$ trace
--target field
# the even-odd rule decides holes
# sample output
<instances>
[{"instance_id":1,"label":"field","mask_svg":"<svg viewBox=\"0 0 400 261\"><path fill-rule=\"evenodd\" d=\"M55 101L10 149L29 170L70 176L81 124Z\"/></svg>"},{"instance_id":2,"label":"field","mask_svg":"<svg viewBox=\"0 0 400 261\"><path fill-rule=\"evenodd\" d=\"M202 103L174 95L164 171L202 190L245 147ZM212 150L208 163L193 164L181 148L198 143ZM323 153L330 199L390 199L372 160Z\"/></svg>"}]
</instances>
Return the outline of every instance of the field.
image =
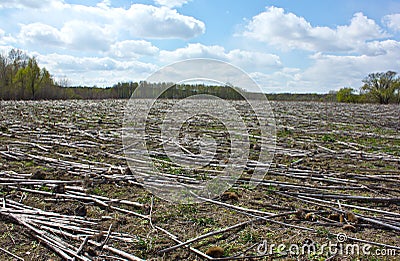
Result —
<instances>
[{"instance_id":1,"label":"field","mask_svg":"<svg viewBox=\"0 0 400 261\"><path fill-rule=\"evenodd\" d=\"M248 181L253 168L248 167L227 194L196 204L172 203L154 196L144 188L135 175L136 169L129 170L124 153L121 135L126 100L74 101L0 101L0 218L0 260L61 260L65 259L86 260L205 260L209 259L222 260L255 259L268 260L397 260L400 255L400 106L389 105L288 102L271 102L276 122L276 151L268 172L257 187L251 188ZM172 164L160 153L153 158L171 177L175 175L195 184L199 179ZM250 156L257 151L254 140ZM221 166L214 166L209 172L221 170Z\"/></svg>"}]
</instances>

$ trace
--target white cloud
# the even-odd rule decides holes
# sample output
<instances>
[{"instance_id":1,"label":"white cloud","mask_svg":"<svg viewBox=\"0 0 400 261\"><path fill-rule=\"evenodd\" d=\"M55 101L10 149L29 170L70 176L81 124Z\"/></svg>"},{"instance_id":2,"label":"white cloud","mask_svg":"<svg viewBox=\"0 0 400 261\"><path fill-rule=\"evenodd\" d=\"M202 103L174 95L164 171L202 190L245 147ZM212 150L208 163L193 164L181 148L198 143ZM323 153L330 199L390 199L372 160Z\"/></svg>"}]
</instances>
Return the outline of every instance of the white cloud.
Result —
<instances>
[{"instance_id":1,"label":"white cloud","mask_svg":"<svg viewBox=\"0 0 400 261\"><path fill-rule=\"evenodd\" d=\"M102 85L106 82L110 85L118 81L143 80L159 66L148 62L148 60L156 62L160 50L144 38L171 39L186 39L195 37L205 32L205 26L203 22L192 17L184 15L166 6L156 6L140 4L133 4L127 7L113 7L108 0L104 0L93 6L81 4L69 4L61 0L21 1L4 0L0 4L0 8L6 8L7 18L0 16L0 23L5 25L0 31L0 46L6 46L11 44L15 47L26 50L28 54L37 56L41 66L45 66L56 77L68 77L72 84ZM179 6L179 2L175 2L174 6Z\"/></svg>"},{"instance_id":2,"label":"white cloud","mask_svg":"<svg viewBox=\"0 0 400 261\"><path fill-rule=\"evenodd\" d=\"M398 42L394 40L386 40L382 41L375 41L367 42L366 44L362 45L358 48L358 52L367 56L380 56L385 55L389 52L393 52L390 50L393 50L399 47L399 42Z\"/></svg>"},{"instance_id":3,"label":"white cloud","mask_svg":"<svg viewBox=\"0 0 400 261\"><path fill-rule=\"evenodd\" d=\"M70 81L72 85L87 85L110 86L120 81L137 81L145 79L149 74L155 71L158 67L152 64L133 60L127 61L121 61L106 57L77 57L70 55L51 54L45 55L34 53L38 60L41 66L45 67L57 78L63 78L66 76Z\"/></svg>"},{"instance_id":4,"label":"white cloud","mask_svg":"<svg viewBox=\"0 0 400 261\"><path fill-rule=\"evenodd\" d=\"M202 22L192 17L179 14L176 10L172 10L166 7L158 7L147 5L136 4L131 6L128 10L118 10L119 14L115 16L117 21L118 28L127 28L127 30L133 37L160 38L179 38L188 39L203 34L205 31L205 24Z\"/></svg>"},{"instance_id":5,"label":"white cloud","mask_svg":"<svg viewBox=\"0 0 400 261\"><path fill-rule=\"evenodd\" d=\"M291 92L295 91L300 92L292 87L289 87L289 83L295 80L295 75L301 71L297 68L283 68L275 72L270 73L260 72L254 72L249 74L253 80L257 82L260 87L264 92L271 93L280 93Z\"/></svg>"},{"instance_id":6,"label":"white cloud","mask_svg":"<svg viewBox=\"0 0 400 261\"><path fill-rule=\"evenodd\" d=\"M157 67L153 65L133 60L128 62L124 61L121 61L107 57L76 57L71 55L67 55L53 54L46 55L36 54L37 58L43 65L50 68L50 67L57 71L63 70L73 72L97 71L102 70L121 70L134 69L140 71L145 71L150 72Z\"/></svg>"},{"instance_id":7,"label":"white cloud","mask_svg":"<svg viewBox=\"0 0 400 261\"><path fill-rule=\"evenodd\" d=\"M246 46L246 50L242 49L227 49L221 45L205 45L201 43L191 43L182 48L168 50L159 50L164 43L168 46L183 43L179 41L157 41L152 43L152 39L188 39L204 34L206 26L203 22L193 17L184 15L174 10L191 0L155 1L157 6L134 4L127 7L114 7L109 0L100 0L93 7L82 4L68 4L62 0L20 1L3 0L0 4L0 8L18 8L14 10L0 10L7 15L0 17L0 51L13 47L19 47L38 57L41 66L45 66L56 78L65 76L70 79L71 85L88 85L109 86L119 81L133 81L146 79L159 65L191 58L213 58L228 62L241 68L257 81L264 90L270 92L325 92L347 86L358 88L363 77L374 71L400 70L400 43L397 38L389 39L389 35L372 20L361 13L356 13L347 24L333 27L313 25L304 18L276 7L271 7L250 19L241 35L246 36L238 41L236 46ZM400 31L400 14L386 15L382 20L386 29L392 32ZM274 47L288 51L282 54L282 59L275 53ZM235 77L227 75L226 82ZM257 51L252 51L252 45ZM226 72L218 72L222 75Z\"/></svg>"},{"instance_id":8,"label":"white cloud","mask_svg":"<svg viewBox=\"0 0 400 261\"><path fill-rule=\"evenodd\" d=\"M352 41L364 41L384 38L388 36L376 23L374 20L370 19L361 13L356 13L351 20L350 25L338 26L335 32L339 41L351 40Z\"/></svg>"},{"instance_id":9,"label":"white cloud","mask_svg":"<svg viewBox=\"0 0 400 261\"><path fill-rule=\"evenodd\" d=\"M26 44L29 43L46 46L46 45L55 46L77 50L84 50L107 51L111 42L113 39L112 31L102 27L94 23L80 21L74 20L76 21L69 21L59 30L52 26L41 23L34 23L21 26L21 29L18 37L20 41Z\"/></svg>"},{"instance_id":10,"label":"white cloud","mask_svg":"<svg viewBox=\"0 0 400 261\"><path fill-rule=\"evenodd\" d=\"M0 45L4 45L11 44L16 42L16 39L8 34L6 34L6 33L1 27L0 29Z\"/></svg>"},{"instance_id":11,"label":"white cloud","mask_svg":"<svg viewBox=\"0 0 400 261\"><path fill-rule=\"evenodd\" d=\"M236 49L228 52L221 46L216 45L208 46L198 43L194 44L189 44L183 48L179 48L173 51L160 51L160 60L164 62L169 62L169 63L192 58L208 58L219 59L233 64L240 67L246 71L253 71L257 69L263 69L280 68L282 65L279 56L272 54L257 52L253 52Z\"/></svg>"},{"instance_id":12,"label":"white cloud","mask_svg":"<svg viewBox=\"0 0 400 261\"><path fill-rule=\"evenodd\" d=\"M0 8L25 8L39 8L50 5L51 4L55 2L61 2L57 0L2 0L0 3Z\"/></svg>"},{"instance_id":13,"label":"white cloud","mask_svg":"<svg viewBox=\"0 0 400 261\"><path fill-rule=\"evenodd\" d=\"M186 16L179 13L166 7L159 7L141 4L132 4L128 9L111 7L104 3L97 6L72 5L64 4L59 7L58 11L61 18L80 20L98 24L103 27L107 25L114 31L123 36L127 33L132 37L157 38L177 38L188 39L199 35L205 33L205 23L190 16Z\"/></svg>"},{"instance_id":14,"label":"white cloud","mask_svg":"<svg viewBox=\"0 0 400 261\"><path fill-rule=\"evenodd\" d=\"M164 6L171 8L176 7L180 7L185 4L186 4L191 0L155 0L154 2L159 5Z\"/></svg>"},{"instance_id":15,"label":"white cloud","mask_svg":"<svg viewBox=\"0 0 400 261\"><path fill-rule=\"evenodd\" d=\"M269 7L266 11L254 16L251 21L247 24L246 29L243 35L250 38L273 45L286 50L293 49L299 49L313 51L345 51L350 52L355 50L359 45L371 40L387 37L387 34L372 20L368 18L361 13L355 13L349 25L339 26L334 29L328 27L312 26L307 20L292 13L285 13L284 9L275 7Z\"/></svg>"},{"instance_id":16,"label":"white cloud","mask_svg":"<svg viewBox=\"0 0 400 261\"><path fill-rule=\"evenodd\" d=\"M400 32L400 14L390 14L392 15L387 15L382 19L386 26L394 31Z\"/></svg>"},{"instance_id":17,"label":"white cloud","mask_svg":"<svg viewBox=\"0 0 400 261\"><path fill-rule=\"evenodd\" d=\"M291 13L286 13L283 8L269 7L267 10L255 16L247 23L246 28L242 35L248 38L257 40L287 51L298 50L310 51L312 55L303 58L310 66L297 69L286 68L270 73L263 71L256 72L251 74L255 79L266 91L287 92L314 92L325 93L331 90L348 86L358 89L362 84L362 79L371 72L392 70L396 71L400 66L400 42L393 39L386 39L390 36L373 20L360 13L355 13L348 25L343 25L332 28L324 26L313 26L304 18ZM383 19L389 28L396 30L398 24L396 15L390 15Z\"/></svg>"},{"instance_id":18,"label":"white cloud","mask_svg":"<svg viewBox=\"0 0 400 261\"><path fill-rule=\"evenodd\" d=\"M310 57L314 61L313 65L301 72L297 73L294 81L288 82L288 86L292 88L298 88L295 86L301 86L301 89L309 89L316 92L326 92L333 89L338 89L347 86L358 89L362 84L361 80L370 73L375 72L382 72L390 70L397 71L400 66L400 42L390 40L380 43L380 47L385 48L385 52L380 55L371 56L365 55L350 55L346 56L330 55L318 53Z\"/></svg>"},{"instance_id":19,"label":"white cloud","mask_svg":"<svg viewBox=\"0 0 400 261\"><path fill-rule=\"evenodd\" d=\"M97 4L96 6L102 8L106 9L110 7L111 5L111 0L103 0L103 1Z\"/></svg>"},{"instance_id":20,"label":"white cloud","mask_svg":"<svg viewBox=\"0 0 400 261\"><path fill-rule=\"evenodd\" d=\"M337 90L344 87L350 87L358 90L362 85L362 79L372 72L384 72L390 70L397 71L400 66L400 42L386 43L393 45L384 54L375 56L359 55L347 55L343 56L318 53L311 56L312 64L309 68L288 68L286 67L274 72L268 73L264 71L250 73L250 75L260 86L266 92L273 92L280 93L284 92L301 93L326 93L332 90Z\"/></svg>"},{"instance_id":21,"label":"white cloud","mask_svg":"<svg viewBox=\"0 0 400 261\"><path fill-rule=\"evenodd\" d=\"M111 47L110 51L111 55L120 58L137 58L141 56L149 56L156 55L159 51L159 49L153 45L151 44L153 43L143 40L124 40L126 41L122 41L114 43Z\"/></svg>"},{"instance_id":22,"label":"white cloud","mask_svg":"<svg viewBox=\"0 0 400 261\"><path fill-rule=\"evenodd\" d=\"M206 46L199 43L189 44L186 47L177 49L172 51L166 51L164 50L160 51L160 57L161 61L168 62L173 62L185 59L196 58L213 58L218 59L222 54L223 56L225 51L223 47L215 45L213 46Z\"/></svg>"},{"instance_id":23,"label":"white cloud","mask_svg":"<svg viewBox=\"0 0 400 261\"><path fill-rule=\"evenodd\" d=\"M199 35L205 33L205 23L190 16L186 16L179 13L166 7L159 7L141 4L132 4L129 8L111 7L107 1L104 1L95 6L88 6L77 4L66 4L61 2L53 1L51 6L47 6L43 5L42 8L32 9L22 9L14 13L12 17L13 21L6 21L12 24L18 24L22 23L20 35L28 37L32 42L38 41L46 45L45 39L50 38L49 44L54 43L56 39L60 38L72 48L87 50L92 44L94 50L104 50L109 49L104 45L134 38L149 38L166 39L175 38L188 39ZM81 44L76 42L81 40Z\"/></svg>"},{"instance_id":24,"label":"white cloud","mask_svg":"<svg viewBox=\"0 0 400 261\"><path fill-rule=\"evenodd\" d=\"M139 43L131 38L181 38L185 39L197 36L205 31L204 23L192 17L183 15L166 7L158 7L140 4L133 4L128 9L111 7L107 1L103 1L96 6L88 6L59 3L50 9L26 10L20 10L20 16L29 18L21 18L25 23L20 25L20 31L17 37L26 49L32 44L37 48L45 50L48 45L63 50L69 49L81 51L91 51L95 53L112 51L116 56L121 56L121 47L131 48L126 51L128 56L135 57L132 52L139 54L153 52L157 52L156 47L147 46L144 41ZM35 22L29 23L32 18ZM140 46L144 50L139 50Z\"/></svg>"},{"instance_id":25,"label":"white cloud","mask_svg":"<svg viewBox=\"0 0 400 261\"><path fill-rule=\"evenodd\" d=\"M75 49L82 50L90 50L107 51L111 42L112 42L114 37L112 29L108 26L102 26L98 24L91 22L75 20L73 21L69 21L65 23L63 27L60 31L62 39L66 43L68 47Z\"/></svg>"},{"instance_id":26,"label":"white cloud","mask_svg":"<svg viewBox=\"0 0 400 261\"><path fill-rule=\"evenodd\" d=\"M42 44L57 45L62 43L61 35L59 31L55 28L49 25L41 23L31 23L33 24L23 25L22 24L21 29L18 37L21 41L26 42Z\"/></svg>"}]
</instances>

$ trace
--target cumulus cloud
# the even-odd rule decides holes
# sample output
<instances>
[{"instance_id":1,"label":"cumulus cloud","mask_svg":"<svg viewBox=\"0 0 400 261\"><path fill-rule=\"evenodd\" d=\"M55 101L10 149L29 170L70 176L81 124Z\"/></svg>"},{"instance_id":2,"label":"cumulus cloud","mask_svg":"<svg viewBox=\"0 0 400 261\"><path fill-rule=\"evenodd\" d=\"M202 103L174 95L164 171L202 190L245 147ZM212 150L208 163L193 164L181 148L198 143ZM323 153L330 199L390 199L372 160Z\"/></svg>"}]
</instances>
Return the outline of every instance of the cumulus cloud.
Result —
<instances>
[{"instance_id":1,"label":"cumulus cloud","mask_svg":"<svg viewBox=\"0 0 400 261\"><path fill-rule=\"evenodd\" d=\"M286 13L283 8L272 7L268 7L267 10L253 17L250 22L246 25L246 29L243 33L244 36L288 50L293 49L299 49L311 51L345 51L350 52L355 50L359 44L371 40L387 37L387 34L372 20L360 13L356 13L351 20L349 25L339 26L333 29L329 27L313 26L304 18L291 13Z\"/></svg>"},{"instance_id":2,"label":"cumulus cloud","mask_svg":"<svg viewBox=\"0 0 400 261\"><path fill-rule=\"evenodd\" d=\"M208 46L198 43L194 44L188 44L186 47L177 49L172 51L160 51L160 60L164 62L174 62L179 61L184 59L197 58L210 58L223 60L231 63L237 66L242 67L246 71L251 71L257 69L279 68L282 65L279 56L272 54L258 52L254 52L236 49L230 51L226 51L224 47L216 45Z\"/></svg>"},{"instance_id":3,"label":"cumulus cloud","mask_svg":"<svg viewBox=\"0 0 400 261\"><path fill-rule=\"evenodd\" d=\"M19 39L22 41L27 42L43 44L57 45L62 43L61 35L59 31L55 28L49 25L41 23L31 23L33 24L23 25L22 24L21 29L19 35Z\"/></svg>"},{"instance_id":4,"label":"cumulus cloud","mask_svg":"<svg viewBox=\"0 0 400 261\"><path fill-rule=\"evenodd\" d=\"M77 57L70 55L52 54L46 55L42 55L38 54L37 57L40 62L47 67L52 68L56 71L64 70L66 71L81 72L90 71L113 70L125 70L132 69L143 72L149 72L153 71L157 67L154 65L133 60L128 62L122 61L107 57Z\"/></svg>"},{"instance_id":5,"label":"cumulus cloud","mask_svg":"<svg viewBox=\"0 0 400 261\"><path fill-rule=\"evenodd\" d=\"M13 43L17 42L16 41L16 39L8 34L6 34L6 33L1 27L0 30L0 45L5 45Z\"/></svg>"},{"instance_id":6,"label":"cumulus cloud","mask_svg":"<svg viewBox=\"0 0 400 261\"><path fill-rule=\"evenodd\" d=\"M110 7L111 5L111 0L103 0L103 1L97 4L96 6L106 9Z\"/></svg>"},{"instance_id":7,"label":"cumulus cloud","mask_svg":"<svg viewBox=\"0 0 400 261\"><path fill-rule=\"evenodd\" d=\"M240 34L286 51L296 50L307 51L302 53L309 66L300 68L288 68L284 65L282 69L269 73L258 71L251 74L267 91L286 92L323 92L348 86L358 89L362 84L361 80L371 72L392 70L397 71L400 65L400 42L393 39L387 39L391 36L386 32L373 20L360 13L355 13L348 24L333 27L321 26L314 26L304 18L276 7L268 7L265 11L255 16L247 23L244 31ZM400 29L400 18L396 15L388 15L383 18L384 24L394 31ZM311 52L311 55L305 56L307 52Z\"/></svg>"},{"instance_id":8,"label":"cumulus cloud","mask_svg":"<svg viewBox=\"0 0 400 261\"><path fill-rule=\"evenodd\" d=\"M61 2L57 0L2 0L0 3L0 8L25 8L39 8L50 5L51 4L55 2Z\"/></svg>"},{"instance_id":9,"label":"cumulus cloud","mask_svg":"<svg viewBox=\"0 0 400 261\"><path fill-rule=\"evenodd\" d=\"M20 30L16 38L27 48L31 43L46 50L47 46L57 47L61 50L70 49L80 51L86 51L112 53L121 58L123 51L129 57L146 54L153 54L158 52L157 47L150 46L144 41L130 40L138 38L154 38L163 39L178 38L187 39L204 33L205 29L204 23L192 17L183 15L166 7L158 7L140 4L134 4L127 8L121 8L111 7L108 1L104 1L94 6L89 6L59 3L50 9L21 10L19 15L30 18L22 20L26 23L20 25ZM120 49L127 47L126 52ZM36 22L29 23L30 19Z\"/></svg>"},{"instance_id":10,"label":"cumulus cloud","mask_svg":"<svg viewBox=\"0 0 400 261\"><path fill-rule=\"evenodd\" d=\"M110 54L113 56L120 58L137 58L141 56L151 56L156 55L159 51L159 49L150 42L143 40L127 40L123 41L117 42L112 45L111 46Z\"/></svg>"},{"instance_id":11,"label":"cumulus cloud","mask_svg":"<svg viewBox=\"0 0 400 261\"><path fill-rule=\"evenodd\" d=\"M68 4L60 2L53 2L52 8L22 9L17 13L19 18L23 23L20 26L19 38L21 42L27 42L40 44L44 46L49 45L71 48L77 50L108 51L112 45L120 41L128 40L134 38L149 38L166 39L175 38L188 39L199 35L205 32L205 24L201 21L189 16L182 15L176 11L163 6L159 7L149 5L137 4L132 4L129 8L111 7L108 1L104 1L94 6L89 6L74 4ZM20 21L14 21L15 25Z\"/></svg>"},{"instance_id":12,"label":"cumulus cloud","mask_svg":"<svg viewBox=\"0 0 400 261\"><path fill-rule=\"evenodd\" d=\"M94 5L76 4L70 4L61 0L23 0L19 1L5 0L0 2L0 8L7 8L7 22L5 17L0 18L6 26L0 29L0 45L5 46L11 44L19 48L27 50L30 55L35 55L41 64L57 77L57 75L66 76L71 80L71 84L100 84L99 74L103 76L108 83L112 84L119 81L142 80L157 68L157 65L141 61L141 59L154 61L158 59L159 49L146 39L187 39L195 37L205 32L205 23L193 17L184 15L171 8L180 6L188 1L160 2L158 6L139 4L132 4L127 7L116 7L110 4L110 0L101 1Z\"/></svg>"},{"instance_id":13,"label":"cumulus cloud","mask_svg":"<svg viewBox=\"0 0 400 261\"><path fill-rule=\"evenodd\" d=\"M4 46L18 47L27 50L30 55L37 56L41 66L45 66L56 78L65 76L70 80L72 85L88 85L109 86L119 81L144 80L159 67L155 64L164 64L191 58L212 58L225 61L244 69L266 92L325 92L347 86L358 88L361 84L361 79L369 73L376 71L397 70L400 66L400 42L390 36L375 22L361 13L356 13L343 25L331 27L313 25L304 18L276 7L269 7L250 19L240 34L250 41L246 46L256 46L259 51L238 49L228 50L220 45L206 45L199 43L192 43L180 48L169 50L160 50L150 39L189 39L203 34L207 28L203 22L193 17L184 15L174 10L191 0L155 0L156 6L139 4L133 4L127 7L114 7L109 0L105 0L93 6L81 4L69 4L61 0L21 1L3 0L0 4L0 8L18 8L14 10L1 10L7 15L0 18L2 25L0 32L0 50L6 50ZM389 32L400 32L400 13L384 16L382 23ZM285 63L273 52L278 50L274 49L290 51L283 54ZM295 58L290 57L292 49ZM269 45L266 52L265 43Z\"/></svg>"},{"instance_id":14,"label":"cumulus cloud","mask_svg":"<svg viewBox=\"0 0 400 261\"><path fill-rule=\"evenodd\" d=\"M154 2L159 5L164 6L171 8L176 7L180 7L185 4L189 2L191 0L155 0Z\"/></svg>"},{"instance_id":15,"label":"cumulus cloud","mask_svg":"<svg viewBox=\"0 0 400 261\"><path fill-rule=\"evenodd\" d=\"M176 10L172 10L166 7L158 7L147 5L136 4L131 6L128 10L118 10L120 14L116 20L118 21L118 28L127 28L131 35L136 37L155 38L179 38L188 39L203 34L205 31L205 24L202 22L192 17L179 14Z\"/></svg>"},{"instance_id":16,"label":"cumulus cloud","mask_svg":"<svg viewBox=\"0 0 400 261\"><path fill-rule=\"evenodd\" d=\"M161 61L168 62L172 62L185 59L194 58L214 58L216 59L223 55L225 51L223 47L215 45L213 46L206 46L199 43L189 44L186 47L177 49L172 51L166 51L164 50L160 51L160 57Z\"/></svg>"},{"instance_id":17,"label":"cumulus cloud","mask_svg":"<svg viewBox=\"0 0 400 261\"><path fill-rule=\"evenodd\" d=\"M364 54L350 55L344 55L326 54L318 52L308 57L311 62L310 66L303 68L292 68L284 67L279 70L268 73L264 71L259 71L250 73L251 77L259 84L264 91L281 93L281 92L304 93L326 93L331 90L337 90L344 87L351 87L357 90L362 86L362 79L370 73L374 72L397 71L400 66L400 42L392 40L386 40L381 42L375 41L368 44Z\"/></svg>"},{"instance_id":18,"label":"cumulus cloud","mask_svg":"<svg viewBox=\"0 0 400 261\"><path fill-rule=\"evenodd\" d=\"M21 29L18 37L21 42L38 44L44 46L49 45L78 50L84 50L107 51L113 38L112 31L93 23L84 22L75 20L76 21L69 21L59 30L52 26L41 23L34 23L21 26Z\"/></svg>"},{"instance_id":19,"label":"cumulus cloud","mask_svg":"<svg viewBox=\"0 0 400 261\"><path fill-rule=\"evenodd\" d=\"M111 7L107 5L95 6L72 5L64 4L59 9L59 13L67 12L69 17L74 17L81 20L108 26L120 34L129 33L131 37L160 38L177 38L188 39L199 35L205 33L205 25L202 21L198 20L193 17L180 14L176 10L172 10L166 7L159 7L141 4L132 4L128 9ZM65 15L59 14L63 17Z\"/></svg>"},{"instance_id":20,"label":"cumulus cloud","mask_svg":"<svg viewBox=\"0 0 400 261\"><path fill-rule=\"evenodd\" d=\"M394 31L400 32L400 14L390 14L392 15L387 15L382 19L386 26Z\"/></svg>"},{"instance_id":21,"label":"cumulus cloud","mask_svg":"<svg viewBox=\"0 0 400 261\"><path fill-rule=\"evenodd\" d=\"M60 31L63 40L67 45L67 46L75 49L84 50L90 50L107 51L111 42L113 41L113 31L110 27L106 26L102 26L95 23L83 21L75 20L73 21L68 21L63 27Z\"/></svg>"},{"instance_id":22,"label":"cumulus cloud","mask_svg":"<svg viewBox=\"0 0 400 261\"><path fill-rule=\"evenodd\" d=\"M257 82L260 87L264 92L271 93L281 93L299 91L293 88L293 86L289 86L288 82L289 83L296 80L296 75L300 72L300 68L283 68L277 71L269 73L261 72L253 72L249 74L255 82ZM306 89L302 91L307 92Z\"/></svg>"},{"instance_id":23,"label":"cumulus cloud","mask_svg":"<svg viewBox=\"0 0 400 261\"><path fill-rule=\"evenodd\" d=\"M107 57L76 57L71 55L53 54L44 55L37 53L35 55L41 65L45 67L54 74L55 78L67 76L72 85L85 84L89 85L110 86L119 81L137 81L145 79L149 74L155 71L158 67L154 64L141 62L136 60L122 61ZM100 74L102 77L98 78Z\"/></svg>"},{"instance_id":24,"label":"cumulus cloud","mask_svg":"<svg viewBox=\"0 0 400 261\"><path fill-rule=\"evenodd\" d=\"M348 55L342 56L317 53L311 56L311 58L314 62L310 67L295 75L295 80L288 83L291 88L296 88L296 86L301 86L317 92L325 92L332 89L337 89L348 86L358 89L362 84L361 80L367 75L372 72L382 72L390 70L397 71L400 66L400 42L390 40L380 43L386 49L383 54L374 56L362 55Z\"/></svg>"},{"instance_id":25,"label":"cumulus cloud","mask_svg":"<svg viewBox=\"0 0 400 261\"><path fill-rule=\"evenodd\" d=\"M383 41L373 41L365 43L365 44L358 47L358 52L367 56L380 56L385 55L393 50L398 48L400 43L394 40L385 40Z\"/></svg>"}]
</instances>

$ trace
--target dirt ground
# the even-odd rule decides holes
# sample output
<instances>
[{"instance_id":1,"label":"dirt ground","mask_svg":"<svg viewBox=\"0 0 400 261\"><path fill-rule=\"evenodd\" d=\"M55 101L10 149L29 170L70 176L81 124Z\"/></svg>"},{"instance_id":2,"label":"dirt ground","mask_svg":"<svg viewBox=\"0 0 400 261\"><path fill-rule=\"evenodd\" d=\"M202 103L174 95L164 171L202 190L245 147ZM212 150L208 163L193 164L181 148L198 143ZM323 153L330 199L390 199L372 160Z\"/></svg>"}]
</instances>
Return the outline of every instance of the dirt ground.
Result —
<instances>
[{"instance_id":1,"label":"dirt ground","mask_svg":"<svg viewBox=\"0 0 400 261\"><path fill-rule=\"evenodd\" d=\"M124 154L121 136L125 100L73 101L0 101L0 192L2 196L0 214L0 260L61 260L74 257L78 260L134 260L138 258L149 260L343 260L400 260L400 109L399 105L344 104L316 102L271 102L276 122L276 151L268 172L256 188L249 187L248 178L253 168L246 168L240 179L223 196L198 204L180 204L168 202L153 195L141 186L135 176L135 170L129 170ZM168 160L158 156L158 163L172 175L185 175L184 170L168 164ZM252 141L251 151L257 152L256 141Z\"/></svg>"}]
</instances>

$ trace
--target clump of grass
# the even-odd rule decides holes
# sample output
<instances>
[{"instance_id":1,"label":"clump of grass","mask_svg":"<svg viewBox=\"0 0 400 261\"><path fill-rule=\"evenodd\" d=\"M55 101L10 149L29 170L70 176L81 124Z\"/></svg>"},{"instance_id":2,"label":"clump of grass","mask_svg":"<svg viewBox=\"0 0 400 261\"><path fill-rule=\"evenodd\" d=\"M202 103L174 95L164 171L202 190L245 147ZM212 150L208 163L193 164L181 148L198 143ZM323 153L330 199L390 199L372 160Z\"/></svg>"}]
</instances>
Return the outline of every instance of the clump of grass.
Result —
<instances>
[{"instance_id":1,"label":"clump of grass","mask_svg":"<svg viewBox=\"0 0 400 261\"><path fill-rule=\"evenodd\" d=\"M90 193L93 194L101 196L105 194L105 193L101 188L97 187L94 187L96 188L91 189Z\"/></svg>"},{"instance_id":2,"label":"clump of grass","mask_svg":"<svg viewBox=\"0 0 400 261\"><path fill-rule=\"evenodd\" d=\"M322 136L322 141L325 142L335 142L335 139L332 135L326 134Z\"/></svg>"},{"instance_id":3,"label":"clump of grass","mask_svg":"<svg viewBox=\"0 0 400 261\"><path fill-rule=\"evenodd\" d=\"M193 214L197 213L197 209L195 205L193 204L179 204L178 207L180 213L182 214L186 214L193 213Z\"/></svg>"},{"instance_id":4,"label":"clump of grass","mask_svg":"<svg viewBox=\"0 0 400 261\"><path fill-rule=\"evenodd\" d=\"M196 218L192 218L191 221L198 225L203 226L210 225L214 225L216 224L215 220L211 217L200 217Z\"/></svg>"}]
</instances>

